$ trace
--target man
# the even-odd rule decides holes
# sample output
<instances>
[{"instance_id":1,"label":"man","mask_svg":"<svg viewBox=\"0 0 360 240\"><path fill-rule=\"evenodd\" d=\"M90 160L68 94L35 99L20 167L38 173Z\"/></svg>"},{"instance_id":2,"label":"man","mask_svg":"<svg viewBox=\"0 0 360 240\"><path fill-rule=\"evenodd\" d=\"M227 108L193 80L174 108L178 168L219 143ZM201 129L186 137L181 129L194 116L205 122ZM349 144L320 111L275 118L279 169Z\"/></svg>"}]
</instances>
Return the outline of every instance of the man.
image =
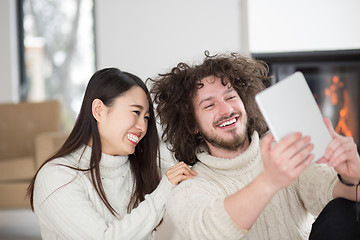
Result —
<instances>
[{"instance_id":1,"label":"man","mask_svg":"<svg viewBox=\"0 0 360 240\"><path fill-rule=\"evenodd\" d=\"M311 163L314 157L311 153L313 147L310 137L295 133L274 144L272 133L266 134L267 126L255 103L255 95L265 88L263 82L267 80L268 68L265 63L242 57L236 54L211 56L207 55L203 63L196 66L191 66L181 63L170 72L153 79L152 91L163 128L163 141L168 142L177 160L192 165L198 176L179 184L171 193L166 205L179 239L308 239L313 220L332 199L339 198L327 206L315 223L310 238L315 239L333 237L337 239L358 238L360 223L355 221L356 212L355 208L356 190L360 177L360 161L356 146L352 138L341 136L335 133L328 119L324 120L333 138L323 158L316 163ZM334 224L325 231L332 230L327 233L322 230L328 226L328 219ZM340 225L334 219L346 224ZM343 182L338 180L337 172ZM336 213L333 209L341 209Z\"/></svg>"}]
</instances>

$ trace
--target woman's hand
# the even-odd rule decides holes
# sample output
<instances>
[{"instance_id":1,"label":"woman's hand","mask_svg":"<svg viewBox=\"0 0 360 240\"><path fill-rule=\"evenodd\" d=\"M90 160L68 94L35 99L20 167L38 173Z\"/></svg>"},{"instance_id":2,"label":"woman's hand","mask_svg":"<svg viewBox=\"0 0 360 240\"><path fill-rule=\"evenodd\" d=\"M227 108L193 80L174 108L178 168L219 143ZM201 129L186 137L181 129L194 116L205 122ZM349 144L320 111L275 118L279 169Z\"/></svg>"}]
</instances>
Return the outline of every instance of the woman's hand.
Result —
<instances>
[{"instance_id":1,"label":"woman's hand","mask_svg":"<svg viewBox=\"0 0 360 240\"><path fill-rule=\"evenodd\" d=\"M183 162L179 162L168 169L165 175L171 183L175 185L182 181L193 177L197 175L197 172L196 172L189 167L188 165Z\"/></svg>"},{"instance_id":2,"label":"woman's hand","mask_svg":"<svg viewBox=\"0 0 360 240\"><path fill-rule=\"evenodd\" d=\"M337 172L343 176L359 181L360 175L360 160L359 155L357 151L357 147L352 137L348 137L342 136L336 133L332 126L331 122L328 118L324 118L324 121L333 139L329 144L327 148L323 157L323 158L316 162L321 163L326 163L334 168Z\"/></svg>"}]
</instances>

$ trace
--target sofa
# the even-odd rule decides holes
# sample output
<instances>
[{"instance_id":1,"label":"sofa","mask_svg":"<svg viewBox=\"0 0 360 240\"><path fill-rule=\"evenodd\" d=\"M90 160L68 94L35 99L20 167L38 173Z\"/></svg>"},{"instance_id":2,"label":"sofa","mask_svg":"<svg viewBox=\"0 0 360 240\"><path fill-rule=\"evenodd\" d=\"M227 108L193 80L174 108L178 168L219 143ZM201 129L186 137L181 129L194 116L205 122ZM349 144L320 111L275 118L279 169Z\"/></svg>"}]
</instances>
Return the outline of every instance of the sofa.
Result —
<instances>
[{"instance_id":1,"label":"sofa","mask_svg":"<svg viewBox=\"0 0 360 240\"><path fill-rule=\"evenodd\" d=\"M27 189L32 178L41 164L63 144L67 135L61 128L61 106L59 102L55 100L50 100L42 102L6 103L0 104L0 209L17 208L30 208L29 200L26 196Z\"/></svg>"}]
</instances>

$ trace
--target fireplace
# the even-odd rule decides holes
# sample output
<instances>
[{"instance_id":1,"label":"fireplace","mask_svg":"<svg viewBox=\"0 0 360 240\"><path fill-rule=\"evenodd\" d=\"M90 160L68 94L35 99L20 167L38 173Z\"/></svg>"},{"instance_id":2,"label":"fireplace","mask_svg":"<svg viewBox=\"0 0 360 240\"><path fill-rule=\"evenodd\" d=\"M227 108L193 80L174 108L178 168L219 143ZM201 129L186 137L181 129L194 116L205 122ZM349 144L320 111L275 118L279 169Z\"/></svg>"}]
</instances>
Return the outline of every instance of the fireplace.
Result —
<instances>
[{"instance_id":1,"label":"fireplace","mask_svg":"<svg viewBox=\"0 0 360 240\"><path fill-rule=\"evenodd\" d=\"M347 136L352 136L360 149L360 128L359 124L360 110L360 49L358 50L324 51L306 52L270 53L262 54L253 54L254 58L262 60L269 64L270 70L270 74L272 77L270 84L274 83L297 71L301 71L304 75L323 115L329 117L336 131L341 134Z\"/></svg>"}]
</instances>

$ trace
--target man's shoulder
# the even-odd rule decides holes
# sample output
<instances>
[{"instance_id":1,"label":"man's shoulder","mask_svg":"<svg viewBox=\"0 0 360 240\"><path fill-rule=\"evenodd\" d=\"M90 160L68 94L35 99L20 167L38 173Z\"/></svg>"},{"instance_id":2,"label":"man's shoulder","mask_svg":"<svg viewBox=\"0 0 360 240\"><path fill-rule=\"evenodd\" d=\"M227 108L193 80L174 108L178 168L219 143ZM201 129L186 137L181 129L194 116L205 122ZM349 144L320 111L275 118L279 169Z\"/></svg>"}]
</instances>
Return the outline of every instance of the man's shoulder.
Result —
<instances>
[{"instance_id":1,"label":"man's shoulder","mask_svg":"<svg viewBox=\"0 0 360 240\"><path fill-rule=\"evenodd\" d=\"M200 161L199 161L195 163L192 167L193 170L199 173L204 176L211 174L212 172L211 168L209 167L205 164Z\"/></svg>"},{"instance_id":2,"label":"man's shoulder","mask_svg":"<svg viewBox=\"0 0 360 240\"><path fill-rule=\"evenodd\" d=\"M213 188L216 188L215 179L216 179L216 175L207 166L200 162L197 162L197 163L193 165L192 169L198 173L196 176L190 179L185 180L181 182L172 189L172 193L171 194L172 196L177 195L189 194L193 194L194 192L199 193L207 193L217 191L217 190Z\"/></svg>"},{"instance_id":3,"label":"man's shoulder","mask_svg":"<svg viewBox=\"0 0 360 240\"><path fill-rule=\"evenodd\" d=\"M218 185L214 181L214 180L205 175L201 172L198 172L198 175L193 178L185 180L181 182L172 189L167 200L166 204L166 208L171 209L178 212L178 209L186 208L189 204L193 205L200 206L216 196L220 196L223 195L221 190Z\"/></svg>"}]
</instances>

